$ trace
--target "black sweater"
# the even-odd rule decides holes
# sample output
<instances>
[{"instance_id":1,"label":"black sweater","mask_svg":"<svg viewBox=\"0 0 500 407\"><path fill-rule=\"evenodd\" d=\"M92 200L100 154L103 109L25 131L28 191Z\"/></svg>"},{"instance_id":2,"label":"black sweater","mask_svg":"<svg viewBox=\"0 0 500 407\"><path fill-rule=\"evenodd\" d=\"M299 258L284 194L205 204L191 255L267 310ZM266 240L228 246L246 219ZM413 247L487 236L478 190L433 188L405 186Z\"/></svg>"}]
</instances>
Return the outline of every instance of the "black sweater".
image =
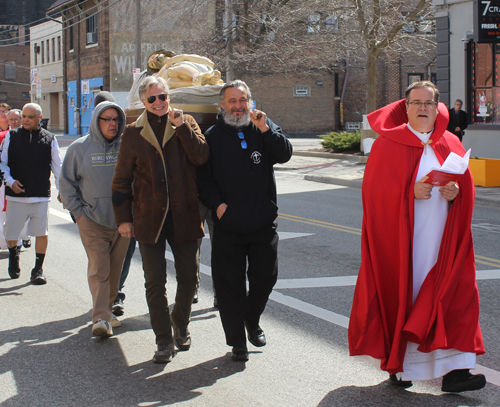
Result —
<instances>
[{"instance_id":1,"label":"black sweater","mask_svg":"<svg viewBox=\"0 0 500 407\"><path fill-rule=\"evenodd\" d=\"M208 162L202 166L198 167L198 180L200 199L205 206L212 210L214 221L219 222L221 227L234 232L243 233L249 233L272 224L278 215L276 184L273 169L273 164L286 162L292 157L292 146L279 127L267 118L267 124L270 129L263 134L253 123L241 129L247 144L247 149L242 148L237 128L227 125L219 114L216 124L206 131L205 136L210 148L210 156ZM228 207L220 220L216 217L216 211L221 203L226 203Z\"/></svg>"}]
</instances>

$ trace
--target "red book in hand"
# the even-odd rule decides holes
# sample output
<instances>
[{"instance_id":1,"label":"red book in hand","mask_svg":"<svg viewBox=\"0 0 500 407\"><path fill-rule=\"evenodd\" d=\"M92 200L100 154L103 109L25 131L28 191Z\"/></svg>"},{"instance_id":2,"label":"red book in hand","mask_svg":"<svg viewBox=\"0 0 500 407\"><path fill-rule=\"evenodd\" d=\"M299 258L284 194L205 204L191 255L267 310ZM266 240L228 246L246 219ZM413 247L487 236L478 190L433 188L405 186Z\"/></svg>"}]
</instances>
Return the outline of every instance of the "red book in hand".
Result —
<instances>
[{"instance_id":1,"label":"red book in hand","mask_svg":"<svg viewBox=\"0 0 500 407\"><path fill-rule=\"evenodd\" d=\"M436 169L434 169L421 179L422 182L431 184L434 186L442 186L447 185L451 181L456 182L462 174L452 173Z\"/></svg>"}]
</instances>

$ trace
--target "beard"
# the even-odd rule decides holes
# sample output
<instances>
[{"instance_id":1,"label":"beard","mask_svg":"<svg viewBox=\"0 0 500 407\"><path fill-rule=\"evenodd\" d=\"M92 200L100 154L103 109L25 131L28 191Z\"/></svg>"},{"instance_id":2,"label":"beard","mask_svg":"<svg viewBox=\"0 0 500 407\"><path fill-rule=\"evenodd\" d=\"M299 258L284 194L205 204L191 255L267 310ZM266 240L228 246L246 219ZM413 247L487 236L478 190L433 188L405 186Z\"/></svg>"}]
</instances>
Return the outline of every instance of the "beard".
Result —
<instances>
[{"instance_id":1,"label":"beard","mask_svg":"<svg viewBox=\"0 0 500 407\"><path fill-rule=\"evenodd\" d=\"M221 111L222 117L225 123L230 126L234 127L239 128L247 126L252 122L249 116L249 110L245 109L233 109L230 111L226 109L221 107ZM243 116L237 119L231 112L239 112L245 112Z\"/></svg>"}]
</instances>

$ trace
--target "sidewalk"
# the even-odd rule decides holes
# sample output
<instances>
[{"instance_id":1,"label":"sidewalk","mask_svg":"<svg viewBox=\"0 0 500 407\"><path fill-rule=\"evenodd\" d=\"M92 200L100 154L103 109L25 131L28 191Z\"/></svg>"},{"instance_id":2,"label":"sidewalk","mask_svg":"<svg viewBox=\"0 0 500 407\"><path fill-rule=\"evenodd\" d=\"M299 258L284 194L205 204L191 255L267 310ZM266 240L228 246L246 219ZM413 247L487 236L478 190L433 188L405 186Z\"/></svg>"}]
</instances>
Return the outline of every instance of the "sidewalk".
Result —
<instances>
[{"instance_id":1,"label":"sidewalk","mask_svg":"<svg viewBox=\"0 0 500 407\"><path fill-rule=\"evenodd\" d=\"M289 137L294 149L293 157L288 163L275 165L275 171L292 171L302 176L305 180L339 185L351 187L361 188L363 180L364 170L368 157L360 155L327 153L311 151L317 149L321 149L321 139L312 137L303 138ZM500 187L492 188L487 188L476 186L476 203L480 205L500 207ZM66 147L79 137L71 136L66 136L62 133L54 132L61 147Z\"/></svg>"},{"instance_id":2,"label":"sidewalk","mask_svg":"<svg viewBox=\"0 0 500 407\"><path fill-rule=\"evenodd\" d=\"M288 163L275 165L275 170L280 171L293 171L303 176L306 180L360 188L362 185L365 166L368 157L348 154L335 154L310 151L321 148L321 140L317 138L289 138L294 148L294 153L292 158ZM500 187L487 188L476 186L476 203L480 205L500 207Z\"/></svg>"}]
</instances>

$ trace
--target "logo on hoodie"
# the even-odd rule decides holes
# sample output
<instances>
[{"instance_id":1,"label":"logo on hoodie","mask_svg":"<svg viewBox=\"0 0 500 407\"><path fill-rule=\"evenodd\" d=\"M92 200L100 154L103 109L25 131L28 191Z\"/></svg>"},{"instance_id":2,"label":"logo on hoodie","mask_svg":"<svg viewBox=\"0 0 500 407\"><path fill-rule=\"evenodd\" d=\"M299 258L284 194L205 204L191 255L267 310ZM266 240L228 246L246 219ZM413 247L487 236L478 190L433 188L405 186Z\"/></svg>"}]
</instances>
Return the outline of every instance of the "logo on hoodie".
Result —
<instances>
[{"instance_id":1,"label":"logo on hoodie","mask_svg":"<svg viewBox=\"0 0 500 407\"><path fill-rule=\"evenodd\" d=\"M253 159L254 164L259 164L261 161L261 155L258 151L254 151L251 155L252 161Z\"/></svg>"}]
</instances>

